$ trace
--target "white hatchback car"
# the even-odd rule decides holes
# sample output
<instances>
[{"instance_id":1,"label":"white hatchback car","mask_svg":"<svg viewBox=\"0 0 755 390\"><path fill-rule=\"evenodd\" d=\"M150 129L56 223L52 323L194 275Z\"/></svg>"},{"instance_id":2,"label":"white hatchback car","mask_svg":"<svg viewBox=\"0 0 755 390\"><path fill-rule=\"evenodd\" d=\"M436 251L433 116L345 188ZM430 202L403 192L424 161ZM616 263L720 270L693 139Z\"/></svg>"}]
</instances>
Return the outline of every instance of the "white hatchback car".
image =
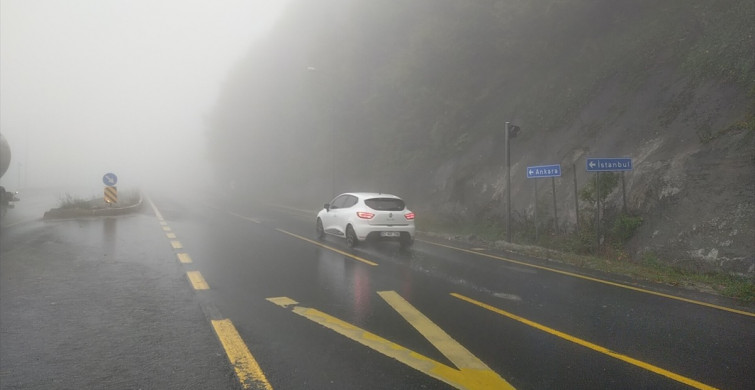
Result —
<instances>
[{"instance_id":1,"label":"white hatchback car","mask_svg":"<svg viewBox=\"0 0 755 390\"><path fill-rule=\"evenodd\" d=\"M414 213L406 208L404 201L397 196L389 194L373 193L345 193L335 197L331 202L325 204L323 209L317 213L316 224L317 237L321 239L327 234L345 238L348 246L353 247L368 239L399 241L402 247L410 247L413 243L415 234Z\"/></svg>"}]
</instances>

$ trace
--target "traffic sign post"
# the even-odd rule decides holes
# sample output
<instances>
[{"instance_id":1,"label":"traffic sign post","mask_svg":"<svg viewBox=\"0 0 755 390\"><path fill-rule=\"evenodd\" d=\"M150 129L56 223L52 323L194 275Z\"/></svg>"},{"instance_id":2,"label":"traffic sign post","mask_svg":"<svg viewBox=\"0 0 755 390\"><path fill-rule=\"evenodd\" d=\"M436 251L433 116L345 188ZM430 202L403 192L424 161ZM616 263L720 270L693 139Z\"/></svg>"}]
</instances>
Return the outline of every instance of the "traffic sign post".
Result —
<instances>
[{"instance_id":1,"label":"traffic sign post","mask_svg":"<svg viewBox=\"0 0 755 390\"><path fill-rule=\"evenodd\" d=\"M553 164L551 165L547 165L527 167L527 178L546 178L550 177L552 181L553 202L554 210L554 232L558 233L558 226L557 207L555 187L555 177L561 177L561 168L560 164ZM538 198L537 191L537 183L535 183L535 222L536 242L538 238L537 211L537 202Z\"/></svg>"},{"instance_id":2,"label":"traffic sign post","mask_svg":"<svg viewBox=\"0 0 755 390\"><path fill-rule=\"evenodd\" d=\"M116 185L118 180L117 176L113 173L106 173L103 177L103 183L107 186L114 186Z\"/></svg>"},{"instance_id":3,"label":"traffic sign post","mask_svg":"<svg viewBox=\"0 0 755 390\"><path fill-rule=\"evenodd\" d=\"M113 173L106 173L102 179L105 185L104 194L104 200L109 206L114 203L118 203L117 189L116 185L118 180L117 175Z\"/></svg>"},{"instance_id":4,"label":"traffic sign post","mask_svg":"<svg viewBox=\"0 0 755 390\"><path fill-rule=\"evenodd\" d=\"M527 167L527 178L534 178L557 177L561 177L561 168L560 164L554 164L552 165L548 165Z\"/></svg>"},{"instance_id":5,"label":"traffic sign post","mask_svg":"<svg viewBox=\"0 0 755 390\"><path fill-rule=\"evenodd\" d=\"M118 203L117 187L113 186L107 186L104 190L104 199L107 204L110 205L114 203Z\"/></svg>"},{"instance_id":6,"label":"traffic sign post","mask_svg":"<svg viewBox=\"0 0 755 390\"><path fill-rule=\"evenodd\" d=\"M621 172L622 185L623 207L624 213L627 213L625 184L624 177L624 172L633 170L632 159L630 158L588 158L586 161L586 172L596 172L596 179L595 183L596 193L596 239L598 247L600 246L600 193L599 180L600 172Z\"/></svg>"},{"instance_id":7,"label":"traffic sign post","mask_svg":"<svg viewBox=\"0 0 755 390\"><path fill-rule=\"evenodd\" d=\"M631 158L588 158L586 162L586 170L589 172L622 171L632 171L632 162Z\"/></svg>"}]
</instances>

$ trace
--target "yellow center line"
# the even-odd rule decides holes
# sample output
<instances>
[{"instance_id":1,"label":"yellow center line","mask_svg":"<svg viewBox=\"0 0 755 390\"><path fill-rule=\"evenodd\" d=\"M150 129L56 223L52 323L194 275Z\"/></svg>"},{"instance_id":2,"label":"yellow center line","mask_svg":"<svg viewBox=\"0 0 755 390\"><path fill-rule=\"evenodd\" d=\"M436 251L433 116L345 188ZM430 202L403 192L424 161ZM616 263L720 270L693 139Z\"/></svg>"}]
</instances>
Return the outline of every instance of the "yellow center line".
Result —
<instances>
[{"instance_id":1,"label":"yellow center line","mask_svg":"<svg viewBox=\"0 0 755 390\"><path fill-rule=\"evenodd\" d=\"M225 350L229 360L234 369L241 384L244 389L254 388L258 389L273 390L271 386L258 363L251 353L234 326L228 318L221 320L211 320L213 327Z\"/></svg>"},{"instance_id":2,"label":"yellow center line","mask_svg":"<svg viewBox=\"0 0 755 390\"><path fill-rule=\"evenodd\" d=\"M755 317L755 313L745 311L686 298L658 292L614 282L604 280L588 276L575 273L537 265L489 254L437 243L423 240L417 240L428 244L486 257L504 261L524 266L543 270L599 283L662 297L676 300L738 314Z\"/></svg>"},{"instance_id":3,"label":"yellow center line","mask_svg":"<svg viewBox=\"0 0 755 390\"><path fill-rule=\"evenodd\" d=\"M378 264L376 263L358 256L354 255L348 253L329 246L327 246L318 242L301 236L281 229L276 228L275 230L280 232L305 241L340 254L353 259L364 263L373 266L378 266ZM258 224L262 223L258 220L228 211L226 211L230 214L239 218L251 221Z\"/></svg>"},{"instance_id":4,"label":"yellow center line","mask_svg":"<svg viewBox=\"0 0 755 390\"><path fill-rule=\"evenodd\" d=\"M320 210L309 210L301 209L283 205L271 203L270 206L291 211L310 216L317 213Z\"/></svg>"},{"instance_id":5,"label":"yellow center line","mask_svg":"<svg viewBox=\"0 0 755 390\"><path fill-rule=\"evenodd\" d=\"M380 353L396 360L427 375L444 382L458 389L483 390L494 389L513 390L513 387L496 373L483 364L486 369L460 367L456 368L450 367L381 337L375 334L313 308L298 306L295 300L285 297L267 298L267 300L279 306L287 308L293 306L292 311L296 314L319 324Z\"/></svg>"},{"instance_id":6,"label":"yellow center line","mask_svg":"<svg viewBox=\"0 0 755 390\"><path fill-rule=\"evenodd\" d=\"M243 389L253 389L274 390L257 362L242 339L235 327L229 319L211 320L212 325L240 382ZM199 271L188 271L187 277L195 290L208 290L209 286ZM170 232L170 228L153 202L147 197L162 227L163 231ZM192 263L191 257L186 253L176 253L179 260L183 264ZM182 249L183 247L180 241L172 240L171 244L174 249ZM174 233L166 233L167 238L176 238ZM257 223L260 221L252 220Z\"/></svg>"},{"instance_id":7,"label":"yellow center line","mask_svg":"<svg viewBox=\"0 0 755 390\"><path fill-rule=\"evenodd\" d=\"M606 348L578 338L540 324L495 307L457 293L450 293L451 296L512 319L542 331L593 350L642 368L698 389L706 389L711 390L716 388L650 364L610 350Z\"/></svg>"},{"instance_id":8,"label":"yellow center line","mask_svg":"<svg viewBox=\"0 0 755 390\"><path fill-rule=\"evenodd\" d=\"M177 253L177 257L180 262L184 264L192 263L192 260L190 256L186 253Z\"/></svg>"},{"instance_id":9,"label":"yellow center line","mask_svg":"<svg viewBox=\"0 0 755 390\"><path fill-rule=\"evenodd\" d=\"M395 310L418 331L459 369L491 370L490 368L459 343L452 338L442 329L434 323L410 304L395 291L381 291L377 293Z\"/></svg>"},{"instance_id":10,"label":"yellow center line","mask_svg":"<svg viewBox=\"0 0 755 390\"><path fill-rule=\"evenodd\" d=\"M187 276L195 290L208 290L209 286L199 271L187 271Z\"/></svg>"},{"instance_id":11,"label":"yellow center line","mask_svg":"<svg viewBox=\"0 0 755 390\"><path fill-rule=\"evenodd\" d=\"M225 211L232 215L237 217L243 219L253 222L257 224L261 224L261 221L255 218L248 217L235 213L229 211Z\"/></svg>"},{"instance_id":12,"label":"yellow center line","mask_svg":"<svg viewBox=\"0 0 755 390\"><path fill-rule=\"evenodd\" d=\"M364 263L373 266L378 266L378 264L376 263L358 256L353 255L335 248L322 244L318 242L301 236L281 229L276 228L275 230L289 235L302 240L313 244L332 251L353 259Z\"/></svg>"}]
</instances>

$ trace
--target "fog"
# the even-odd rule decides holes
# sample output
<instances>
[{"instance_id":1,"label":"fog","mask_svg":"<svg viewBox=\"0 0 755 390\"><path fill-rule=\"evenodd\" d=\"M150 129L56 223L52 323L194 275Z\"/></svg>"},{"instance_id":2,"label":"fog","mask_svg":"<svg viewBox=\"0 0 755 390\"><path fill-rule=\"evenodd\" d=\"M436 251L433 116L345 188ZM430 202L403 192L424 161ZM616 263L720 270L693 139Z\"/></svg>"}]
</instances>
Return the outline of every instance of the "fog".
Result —
<instances>
[{"instance_id":1,"label":"fog","mask_svg":"<svg viewBox=\"0 0 755 390\"><path fill-rule=\"evenodd\" d=\"M0 131L11 145L12 163L0 182L10 190L57 187L102 190L102 176L109 171L118 174L118 188L170 188L192 186L211 186L204 147L207 117L215 105L221 86L231 70L249 51L255 41L263 38L286 6L286 0L228 0L221 2L175 0L152 1L140 0L33 0L3 0L0 4Z\"/></svg>"}]
</instances>

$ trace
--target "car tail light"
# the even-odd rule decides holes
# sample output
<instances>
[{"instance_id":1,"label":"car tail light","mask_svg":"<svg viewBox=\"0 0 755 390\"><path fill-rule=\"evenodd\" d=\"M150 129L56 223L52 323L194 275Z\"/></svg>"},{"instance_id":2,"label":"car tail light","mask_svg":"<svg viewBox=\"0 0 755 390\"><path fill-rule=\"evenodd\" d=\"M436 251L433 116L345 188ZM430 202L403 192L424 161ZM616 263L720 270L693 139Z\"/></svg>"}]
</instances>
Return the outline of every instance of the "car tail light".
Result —
<instances>
[{"instance_id":1,"label":"car tail light","mask_svg":"<svg viewBox=\"0 0 755 390\"><path fill-rule=\"evenodd\" d=\"M374 213L366 212L362 212L361 211L357 212L357 214L358 217L364 219L372 219L375 215Z\"/></svg>"},{"instance_id":2,"label":"car tail light","mask_svg":"<svg viewBox=\"0 0 755 390\"><path fill-rule=\"evenodd\" d=\"M414 220L415 216L416 215L412 212L408 213L404 215L407 220Z\"/></svg>"}]
</instances>

